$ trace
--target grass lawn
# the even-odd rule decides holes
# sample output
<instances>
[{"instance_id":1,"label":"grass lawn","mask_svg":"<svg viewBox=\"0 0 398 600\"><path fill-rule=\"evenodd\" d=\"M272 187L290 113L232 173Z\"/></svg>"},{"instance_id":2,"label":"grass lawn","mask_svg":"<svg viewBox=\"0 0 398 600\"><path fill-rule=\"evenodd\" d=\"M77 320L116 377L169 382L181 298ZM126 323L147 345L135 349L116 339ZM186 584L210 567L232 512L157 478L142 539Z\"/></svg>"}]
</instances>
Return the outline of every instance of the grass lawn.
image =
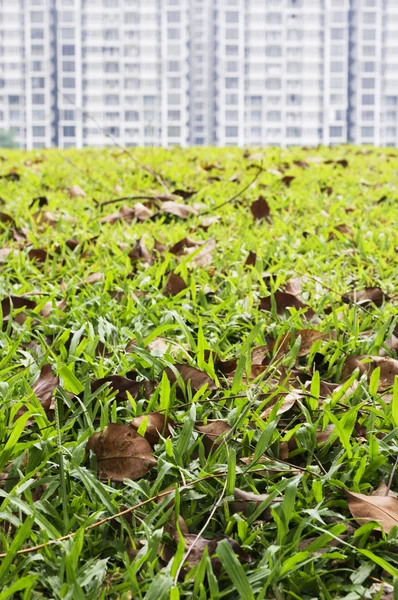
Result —
<instances>
[{"instance_id":1,"label":"grass lawn","mask_svg":"<svg viewBox=\"0 0 398 600\"><path fill-rule=\"evenodd\" d=\"M109 598L159 600L186 598L209 599L393 599L398 567L398 486L395 471L398 456L397 207L398 150L339 147L332 149L172 149L0 152L0 261L1 265L0 410L0 598L93 600Z\"/></svg>"}]
</instances>

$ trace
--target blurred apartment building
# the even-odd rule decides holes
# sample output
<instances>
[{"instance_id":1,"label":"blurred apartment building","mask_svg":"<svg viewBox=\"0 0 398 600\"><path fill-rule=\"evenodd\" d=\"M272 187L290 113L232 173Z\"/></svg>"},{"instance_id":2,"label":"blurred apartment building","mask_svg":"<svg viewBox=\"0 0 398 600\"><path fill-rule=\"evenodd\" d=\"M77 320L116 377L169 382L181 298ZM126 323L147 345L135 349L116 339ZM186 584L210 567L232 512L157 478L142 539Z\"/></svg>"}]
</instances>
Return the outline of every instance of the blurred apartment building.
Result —
<instances>
[{"instance_id":1,"label":"blurred apartment building","mask_svg":"<svg viewBox=\"0 0 398 600\"><path fill-rule=\"evenodd\" d=\"M398 146L398 0L0 0L0 129L11 132L20 147L33 148L113 145L115 141L125 146L174 145L309 145L351 142Z\"/></svg>"}]
</instances>

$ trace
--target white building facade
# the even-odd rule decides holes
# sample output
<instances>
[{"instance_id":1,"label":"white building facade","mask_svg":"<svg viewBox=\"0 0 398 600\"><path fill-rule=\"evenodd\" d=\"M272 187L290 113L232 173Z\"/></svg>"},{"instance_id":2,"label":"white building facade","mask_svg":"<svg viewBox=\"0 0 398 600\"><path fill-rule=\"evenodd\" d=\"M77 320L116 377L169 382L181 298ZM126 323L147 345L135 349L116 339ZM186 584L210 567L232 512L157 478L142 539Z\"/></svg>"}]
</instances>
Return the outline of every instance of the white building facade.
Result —
<instances>
[{"instance_id":1,"label":"white building facade","mask_svg":"<svg viewBox=\"0 0 398 600\"><path fill-rule=\"evenodd\" d=\"M118 144L122 146L217 145L221 146L310 145L353 142L398 146L398 0L0 0L0 130L10 132L18 146L27 148L100 146Z\"/></svg>"}]
</instances>

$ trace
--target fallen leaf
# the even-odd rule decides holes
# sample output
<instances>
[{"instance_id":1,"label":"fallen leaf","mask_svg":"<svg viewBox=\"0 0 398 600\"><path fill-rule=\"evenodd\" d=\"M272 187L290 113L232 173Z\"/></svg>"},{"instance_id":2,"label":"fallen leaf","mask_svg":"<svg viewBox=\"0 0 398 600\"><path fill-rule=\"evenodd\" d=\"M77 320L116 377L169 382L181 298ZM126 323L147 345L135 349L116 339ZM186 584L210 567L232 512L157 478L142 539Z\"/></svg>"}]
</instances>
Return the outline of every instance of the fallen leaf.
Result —
<instances>
[{"instance_id":1,"label":"fallen leaf","mask_svg":"<svg viewBox=\"0 0 398 600\"><path fill-rule=\"evenodd\" d=\"M300 336L301 340L300 344L300 348L298 352L298 356L301 357L308 355L316 342L320 340L325 340L332 337L330 333L323 333L317 330L307 329L302 330L298 330L287 335L282 338L277 350L277 356L280 356L286 353L294 342Z\"/></svg>"},{"instance_id":2,"label":"fallen leaf","mask_svg":"<svg viewBox=\"0 0 398 600\"><path fill-rule=\"evenodd\" d=\"M152 258L143 241L140 238L131 249L128 254L131 261L142 261L146 264L151 264Z\"/></svg>"},{"instance_id":3,"label":"fallen leaf","mask_svg":"<svg viewBox=\"0 0 398 600\"><path fill-rule=\"evenodd\" d=\"M91 384L91 392L93 393L106 383L111 384L105 389L116 392L116 399L123 400L123 401L128 399L128 393L135 398L142 389L148 396L152 392L154 384L149 381L137 381L121 375L111 375L106 377L95 380Z\"/></svg>"},{"instance_id":4,"label":"fallen leaf","mask_svg":"<svg viewBox=\"0 0 398 600\"><path fill-rule=\"evenodd\" d=\"M220 222L220 217L216 216L212 217L206 217L202 218L198 226L205 231L207 231L211 226Z\"/></svg>"},{"instance_id":5,"label":"fallen leaf","mask_svg":"<svg viewBox=\"0 0 398 600\"><path fill-rule=\"evenodd\" d=\"M198 213L196 209L190 206L182 204L172 201L165 201L161 207L160 212L173 215L183 219L188 219L189 217Z\"/></svg>"},{"instance_id":6,"label":"fallen leaf","mask_svg":"<svg viewBox=\"0 0 398 600\"><path fill-rule=\"evenodd\" d=\"M15 227L16 225L15 220L11 216L6 213L0 212L0 223L14 226Z\"/></svg>"},{"instance_id":7,"label":"fallen leaf","mask_svg":"<svg viewBox=\"0 0 398 600\"><path fill-rule=\"evenodd\" d=\"M48 198L45 196L41 196L33 198L29 206L30 209L33 209L34 206L37 205L37 208L41 209L48 205Z\"/></svg>"},{"instance_id":8,"label":"fallen leaf","mask_svg":"<svg viewBox=\"0 0 398 600\"><path fill-rule=\"evenodd\" d=\"M192 390L196 392L205 385L207 384L207 390L212 390L216 389L215 383L213 381L206 373L188 365L177 363L172 366L177 370L179 377L177 377L173 369L169 367L165 368L165 373L172 384L176 382L178 383L181 377L182 382L186 385L190 384Z\"/></svg>"},{"instance_id":9,"label":"fallen leaf","mask_svg":"<svg viewBox=\"0 0 398 600\"><path fill-rule=\"evenodd\" d=\"M285 185L289 187L291 183L295 178L295 176L289 175L284 175L286 176L282 177L280 181Z\"/></svg>"},{"instance_id":10,"label":"fallen leaf","mask_svg":"<svg viewBox=\"0 0 398 600\"><path fill-rule=\"evenodd\" d=\"M100 223L114 223L119 220L128 221L126 222L132 221L135 217L135 213L134 209L127 206L122 206L119 211L106 215L100 219Z\"/></svg>"},{"instance_id":11,"label":"fallen leaf","mask_svg":"<svg viewBox=\"0 0 398 600\"><path fill-rule=\"evenodd\" d=\"M160 337L158 337L148 344L147 347L149 351L156 351L162 354L169 351L170 349L170 341Z\"/></svg>"},{"instance_id":12,"label":"fallen leaf","mask_svg":"<svg viewBox=\"0 0 398 600\"><path fill-rule=\"evenodd\" d=\"M299 296L302 292L303 290L302 286L303 282L303 277L294 277L289 280L285 287L284 291L291 294L295 296Z\"/></svg>"},{"instance_id":13,"label":"fallen leaf","mask_svg":"<svg viewBox=\"0 0 398 600\"><path fill-rule=\"evenodd\" d=\"M82 198L86 197L86 194L82 188L78 185L73 185L72 187L67 190L70 197L71 198Z\"/></svg>"},{"instance_id":14,"label":"fallen leaf","mask_svg":"<svg viewBox=\"0 0 398 600\"><path fill-rule=\"evenodd\" d=\"M384 496L389 496L397 498L398 494L395 492L391 491L391 489L389 490L384 478L383 478L380 485L377 489L373 491L371 495L374 496L381 496L386 497Z\"/></svg>"},{"instance_id":15,"label":"fallen leaf","mask_svg":"<svg viewBox=\"0 0 398 600\"><path fill-rule=\"evenodd\" d=\"M164 413L155 412L145 415L141 415L133 419L130 423L130 427L137 431L146 419L147 423L145 432L143 435L152 447L156 445L160 441L161 437L166 438L170 437L171 434L169 426L174 426L173 420L165 415Z\"/></svg>"},{"instance_id":16,"label":"fallen leaf","mask_svg":"<svg viewBox=\"0 0 398 600\"><path fill-rule=\"evenodd\" d=\"M384 357L388 356L388 354L387 350L392 353L397 353L398 351L398 336L394 334L392 334L391 338L383 343L384 348L383 346L379 351L379 355ZM1 255L1 250L0 253Z\"/></svg>"},{"instance_id":17,"label":"fallen leaf","mask_svg":"<svg viewBox=\"0 0 398 600\"><path fill-rule=\"evenodd\" d=\"M378 522L386 533L388 534L394 526L398 526L398 498L390 496L366 496L365 494L352 492L345 490L347 496L349 509L353 517L360 526L370 521L374 521Z\"/></svg>"},{"instance_id":18,"label":"fallen leaf","mask_svg":"<svg viewBox=\"0 0 398 600\"><path fill-rule=\"evenodd\" d=\"M52 406L52 400L53 394L59 384L59 378L53 375L52 370L52 366L49 364L45 364L41 369L39 376L32 386L32 390L40 402L44 410L49 417ZM27 407L23 406L17 413L16 418L18 418L27 411ZM32 424L32 420L28 420L28 424Z\"/></svg>"},{"instance_id":19,"label":"fallen leaf","mask_svg":"<svg viewBox=\"0 0 398 600\"><path fill-rule=\"evenodd\" d=\"M282 404L279 408L276 414L279 415L284 413L288 411L293 407L297 400L302 397L302 393L298 390L293 389L285 395L281 395L274 397L270 403L266 406L265 410L261 413L260 418L267 419L270 415L274 407L282 397L284 400Z\"/></svg>"},{"instance_id":20,"label":"fallen leaf","mask_svg":"<svg viewBox=\"0 0 398 600\"><path fill-rule=\"evenodd\" d=\"M305 309L305 315L307 319L311 318L316 314L310 307L305 304L295 295L285 292L281 291L277 291L274 293L275 305L276 303L277 314L282 315L288 308L293 307L297 310ZM260 299L260 310L272 311L271 296Z\"/></svg>"},{"instance_id":21,"label":"fallen leaf","mask_svg":"<svg viewBox=\"0 0 398 600\"><path fill-rule=\"evenodd\" d=\"M203 442L207 455L216 450L222 443L222 439L227 433L231 431L232 427L224 421L217 420L212 422L207 425L196 425L196 429L200 432L204 434Z\"/></svg>"},{"instance_id":22,"label":"fallen leaf","mask_svg":"<svg viewBox=\"0 0 398 600\"><path fill-rule=\"evenodd\" d=\"M269 217L270 213L270 208L267 202L264 197L260 196L258 199L251 204L250 209L253 215L256 220L261 220Z\"/></svg>"},{"instance_id":23,"label":"fallen leaf","mask_svg":"<svg viewBox=\"0 0 398 600\"><path fill-rule=\"evenodd\" d=\"M250 251L245 262L245 266L255 266L257 259L257 255L255 252L251 251Z\"/></svg>"},{"instance_id":24,"label":"fallen leaf","mask_svg":"<svg viewBox=\"0 0 398 600\"><path fill-rule=\"evenodd\" d=\"M25 308L28 310L33 310L36 306L36 302L24 297L14 296L5 297L1 302L2 307L3 321L9 320L11 309L14 311L19 311ZM25 322L28 315L22 312L17 312L19 313L13 315L15 321L22 325Z\"/></svg>"},{"instance_id":25,"label":"fallen leaf","mask_svg":"<svg viewBox=\"0 0 398 600\"><path fill-rule=\"evenodd\" d=\"M5 179L8 181L15 182L20 181L21 177L19 173L14 169L9 172L9 173L1 175L0 174L0 179Z\"/></svg>"},{"instance_id":26,"label":"fallen leaf","mask_svg":"<svg viewBox=\"0 0 398 600\"><path fill-rule=\"evenodd\" d=\"M185 253L186 249L195 248L195 249L203 245L203 242L199 242L192 239L188 237L184 237L184 238L180 240L172 246L170 247L169 252L177 256Z\"/></svg>"},{"instance_id":27,"label":"fallen leaf","mask_svg":"<svg viewBox=\"0 0 398 600\"><path fill-rule=\"evenodd\" d=\"M354 290L343 295L342 298L345 303L349 303L354 302L362 305L373 304L379 307L383 304L383 301L388 299L387 295L378 287L369 287L359 291Z\"/></svg>"},{"instance_id":28,"label":"fallen leaf","mask_svg":"<svg viewBox=\"0 0 398 600\"><path fill-rule=\"evenodd\" d=\"M181 189L177 188L171 193L175 196L179 196L185 200L190 198L194 195L197 194L197 190L191 189Z\"/></svg>"},{"instance_id":29,"label":"fallen leaf","mask_svg":"<svg viewBox=\"0 0 398 600\"><path fill-rule=\"evenodd\" d=\"M168 277L165 287L164 294L167 296L174 296L178 294L188 288L185 282L180 275L173 272L171 272Z\"/></svg>"},{"instance_id":30,"label":"fallen leaf","mask_svg":"<svg viewBox=\"0 0 398 600\"><path fill-rule=\"evenodd\" d=\"M93 451L97 459L98 473L98 477L115 481L123 482L124 479L137 479L143 476L153 467L158 463L152 453L152 448L146 439L134 431L131 427L121 424L108 424L102 432L94 434L88 441L86 447L86 453Z\"/></svg>"},{"instance_id":31,"label":"fallen leaf","mask_svg":"<svg viewBox=\"0 0 398 600\"><path fill-rule=\"evenodd\" d=\"M43 249L32 249L28 251L28 256L30 260L43 264L46 262L48 256L47 252Z\"/></svg>"},{"instance_id":32,"label":"fallen leaf","mask_svg":"<svg viewBox=\"0 0 398 600\"><path fill-rule=\"evenodd\" d=\"M210 238L202 247L196 255L192 259L192 263L198 266L203 267L208 265L212 263L213 259L213 253L216 246L216 241L214 238ZM193 253L197 250L192 248L187 250L187 254Z\"/></svg>"},{"instance_id":33,"label":"fallen leaf","mask_svg":"<svg viewBox=\"0 0 398 600\"><path fill-rule=\"evenodd\" d=\"M378 387L378 391L383 391L392 386L393 386L395 377L398 376L398 360L389 357L377 356L361 356L359 357L348 357L345 362L342 372L342 377L345 378L350 376L357 367L360 371L360 375L366 374L370 376L376 367L380 367L380 375ZM367 362L361 362L365 360Z\"/></svg>"},{"instance_id":34,"label":"fallen leaf","mask_svg":"<svg viewBox=\"0 0 398 600\"><path fill-rule=\"evenodd\" d=\"M46 303L42 309L41 308L40 315L44 318L48 318L53 311L54 309L53 302L51 301ZM63 311L66 307L66 299L64 299L54 304L55 305L55 309L61 311Z\"/></svg>"},{"instance_id":35,"label":"fallen leaf","mask_svg":"<svg viewBox=\"0 0 398 600\"><path fill-rule=\"evenodd\" d=\"M11 254L16 254L16 250L13 250L15 249L5 247L5 248L0 249L0 263L2 264L6 262L8 258Z\"/></svg>"},{"instance_id":36,"label":"fallen leaf","mask_svg":"<svg viewBox=\"0 0 398 600\"><path fill-rule=\"evenodd\" d=\"M85 282L89 284L93 284L103 280L104 276L104 273L100 272L95 272L91 273L86 277Z\"/></svg>"}]
</instances>

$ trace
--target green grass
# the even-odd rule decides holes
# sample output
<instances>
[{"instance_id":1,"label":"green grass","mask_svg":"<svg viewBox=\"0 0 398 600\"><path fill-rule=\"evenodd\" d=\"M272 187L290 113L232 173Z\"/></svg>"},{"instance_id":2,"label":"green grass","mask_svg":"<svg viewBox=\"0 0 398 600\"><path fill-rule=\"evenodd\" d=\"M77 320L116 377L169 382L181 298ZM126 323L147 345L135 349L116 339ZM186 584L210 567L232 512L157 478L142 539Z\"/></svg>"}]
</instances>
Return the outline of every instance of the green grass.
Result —
<instances>
[{"instance_id":1,"label":"green grass","mask_svg":"<svg viewBox=\"0 0 398 600\"><path fill-rule=\"evenodd\" d=\"M353 520L345 490L369 496L384 480L397 490L394 466L398 450L398 385L392 391L395 362L371 363L373 373L359 373L346 357L378 356L380 352L396 360L396 346L389 344L396 325L398 288L397 233L397 150L340 147L245 152L241 149L135 150L133 154L119 150L0 152L1 211L15 220L0 217L1 298L25 297L19 308L3 301L3 326L0 335L0 466L0 552L6 554L0 566L0 598L126 599L332 599L392 598L391 586L398 571L398 529L385 533L377 523ZM88 439L111 423L129 424L135 417L155 412L166 414L171 421L150 453L147 470L142 458L134 459L144 475L117 481L100 476L106 463L84 452ZM163 212L161 199L152 204L152 219L102 223L101 218L137 201L131 200L101 207L101 203L123 196L164 196L163 181L169 191L195 189L196 195L176 201L197 208L186 220ZM198 242L215 239L214 253L203 267L197 264L200 249L177 257L167 250L186 236ZM313 314L300 304L283 311L277 291L300 281L300 301L314 310ZM386 294L376 304L345 301L342 295L374 286ZM106 376L127 374L135 380L125 393L105 382L91 383ZM255 220L249 206L262 195L270 207L269 219ZM48 363L56 380L43 401L39 372ZM201 370L200 381L188 376L183 384L173 364L184 364ZM179 275L187 286L178 293L164 293L170 272ZM112 467L125 474L127 460L111 454ZM149 435L150 419L138 419L138 435ZM200 428L221 420L222 437ZM85 190L85 197L69 198L74 184ZM318 330L310 343L300 330ZM158 178L138 165L134 157L157 172ZM34 198L45 196L49 204L40 208ZM134 508L123 517L110 518L125 508ZM253 251L257 255L250 266L245 261ZM156 252L155 240L167 248ZM348 381L342 389L332 385Z\"/></svg>"}]
</instances>

